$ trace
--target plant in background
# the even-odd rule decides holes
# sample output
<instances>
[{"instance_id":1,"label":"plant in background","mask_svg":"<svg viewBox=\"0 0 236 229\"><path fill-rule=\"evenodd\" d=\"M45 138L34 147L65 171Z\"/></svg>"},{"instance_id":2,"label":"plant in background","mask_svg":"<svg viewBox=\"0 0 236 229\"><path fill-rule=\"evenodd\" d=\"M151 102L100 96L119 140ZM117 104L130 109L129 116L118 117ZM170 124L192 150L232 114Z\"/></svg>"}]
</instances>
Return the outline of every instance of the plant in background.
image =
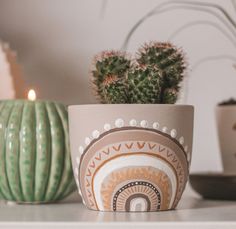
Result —
<instances>
[{"instance_id":1,"label":"plant in background","mask_svg":"<svg viewBox=\"0 0 236 229\"><path fill-rule=\"evenodd\" d=\"M176 102L178 98L178 94L180 89L180 85L183 80L186 67L185 59L182 51L170 43L150 42L139 49L136 59L132 60L127 54L123 52L111 51L103 52L95 58L94 68L92 71L92 81L97 95L102 103L111 103L115 104L124 103L147 103L172 104Z\"/></svg>"},{"instance_id":2,"label":"plant in background","mask_svg":"<svg viewBox=\"0 0 236 229\"><path fill-rule=\"evenodd\" d=\"M218 104L219 106L232 105L236 105L236 99L232 98L229 99L224 101L223 101Z\"/></svg>"}]
</instances>

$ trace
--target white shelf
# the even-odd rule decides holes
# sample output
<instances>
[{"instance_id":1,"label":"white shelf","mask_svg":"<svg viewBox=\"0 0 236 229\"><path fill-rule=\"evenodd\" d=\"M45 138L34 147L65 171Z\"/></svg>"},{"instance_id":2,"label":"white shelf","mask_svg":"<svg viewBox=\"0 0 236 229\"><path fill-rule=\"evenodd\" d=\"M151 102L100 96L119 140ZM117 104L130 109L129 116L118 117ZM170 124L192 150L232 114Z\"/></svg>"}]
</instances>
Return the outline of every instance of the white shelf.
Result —
<instances>
[{"instance_id":1,"label":"white shelf","mask_svg":"<svg viewBox=\"0 0 236 229\"><path fill-rule=\"evenodd\" d=\"M203 228L236 228L236 202L230 201L218 201L202 200L195 194L188 189L185 193L177 209L173 211L145 213L115 213L99 212L88 210L77 200L69 200L66 202L58 204L36 205L12 205L1 202L0 206L0 228L49 228L97 228L95 229L104 228L114 229L119 228L125 229L128 228L142 229L155 228L174 228L180 229Z\"/></svg>"}]
</instances>

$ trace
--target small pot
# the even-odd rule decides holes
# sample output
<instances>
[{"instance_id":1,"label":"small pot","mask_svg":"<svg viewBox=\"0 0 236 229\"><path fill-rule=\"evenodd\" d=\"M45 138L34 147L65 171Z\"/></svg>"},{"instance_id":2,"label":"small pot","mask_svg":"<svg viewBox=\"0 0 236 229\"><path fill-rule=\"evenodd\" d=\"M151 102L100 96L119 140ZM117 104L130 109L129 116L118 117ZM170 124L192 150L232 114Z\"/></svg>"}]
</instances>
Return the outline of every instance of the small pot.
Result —
<instances>
[{"instance_id":1,"label":"small pot","mask_svg":"<svg viewBox=\"0 0 236 229\"><path fill-rule=\"evenodd\" d=\"M183 192L188 179L191 157L193 130L193 107L186 105L128 104L104 105L77 105L69 107L69 117L70 139L73 165L75 178L84 203L89 209L104 211L156 211L174 209L177 205Z\"/></svg>"},{"instance_id":2,"label":"small pot","mask_svg":"<svg viewBox=\"0 0 236 229\"><path fill-rule=\"evenodd\" d=\"M229 174L236 174L236 105L218 105L216 109L216 118L217 122L218 136L221 153L222 160L223 164L224 173Z\"/></svg>"}]
</instances>

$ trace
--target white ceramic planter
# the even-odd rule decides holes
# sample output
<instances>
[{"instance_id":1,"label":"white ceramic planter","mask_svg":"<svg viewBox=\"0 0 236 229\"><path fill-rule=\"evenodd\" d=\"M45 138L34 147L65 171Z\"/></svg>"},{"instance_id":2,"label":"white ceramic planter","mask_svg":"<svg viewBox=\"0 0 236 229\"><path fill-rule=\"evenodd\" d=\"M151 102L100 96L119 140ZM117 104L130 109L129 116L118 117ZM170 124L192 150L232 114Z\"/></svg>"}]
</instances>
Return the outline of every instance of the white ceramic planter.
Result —
<instances>
[{"instance_id":1,"label":"white ceramic planter","mask_svg":"<svg viewBox=\"0 0 236 229\"><path fill-rule=\"evenodd\" d=\"M217 126L218 132L219 142L221 153L222 160L223 164L224 173L231 174L236 174L236 105L223 105L221 106L217 106L216 111Z\"/></svg>"},{"instance_id":2,"label":"white ceramic planter","mask_svg":"<svg viewBox=\"0 0 236 229\"><path fill-rule=\"evenodd\" d=\"M89 208L94 210L109 211L155 211L173 209L177 206L183 192L188 179L191 157L193 130L193 107L185 105L141 105L135 104L103 105L77 105L69 107L69 121L72 158L75 178L81 195L85 205Z\"/></svg>"}]
</instances>

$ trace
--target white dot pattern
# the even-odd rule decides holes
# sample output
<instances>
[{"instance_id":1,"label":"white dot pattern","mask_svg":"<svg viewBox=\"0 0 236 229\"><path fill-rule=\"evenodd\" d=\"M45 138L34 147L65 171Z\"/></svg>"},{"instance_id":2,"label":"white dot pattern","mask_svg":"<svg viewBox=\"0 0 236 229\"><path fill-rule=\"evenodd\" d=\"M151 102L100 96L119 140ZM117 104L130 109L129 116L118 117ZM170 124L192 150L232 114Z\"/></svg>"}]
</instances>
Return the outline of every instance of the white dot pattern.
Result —
<instances>
[{"instance_id":1,"label":"white dot pattern","mask_svg":"<svg viewBox=\"0 0 236 229\"><path fill-rule=\"evenodd\" d=\"M153 124L153 128L157 130L158 130L160 125L159 124L158 122L154 122Z\"/></svg>"},{"instance_id":2,"label":"white dot pattern","mask_svg":"<svg viewBox=\"0 0 236 229\"><path fill-rule=\"evenodd\" d=\"M90 138L86 137L85 142L86 145L89 145L91 141Z\"/></svg>"},{"instance_id":3,"label":"white dot pattern","mask_svg":"<svg viewBox=\"0 0 236 229\"><path fill-rule=\"evenodd\" d=\"M135 119L131 119L129 123L131 125L129 126L135 127L133 126L137 126L137 121Z\"/></svg>"},{"instance_id":4,"label":"white dot pattern","mask_svg":"<svg viewBox=\"0 0 236 229\"><path fill-rule=\"evenodd\" d=\"M76 176L78 176L78 169L76 167L75 171L74 171Z\"/></svg>"},{"instance_id":5,"label":"white dot pattern","mask_svg":"<svg viewBox=\"0 0 236 229\"><path fill-rule=\"evenodd\" d=\"M163 133L167 133L168 129L167 127L163 127L162 130Z\"/></svg>"},{"instance_id":6,"label":"white dot pattern","mask_svg":"<svg viewBox=\"0 0 236 229\"><path fill-rule=\"evenodd\" d=\"M142 120L140 123L140 126L144 128L147 128L148 126L148 122L146 120Z\"/></svg>"},{"instance_id":7,"label":"white dot pattern","mask_svg":"<svg viewBox=\"0 0 236 229\"><path fill-rule=\"evenodd\" d=\"M185 146L184 149L186 153L188 150L188 146Z\"/></svg>"},{"instance_id":8,"label":"white dot pattern","mask_svg":"<svg viewBox=\"0 0 236 229\"><path fill-rule=\"evenodd\" d=\"M80 157L76 157L76 162L78 166L80 163Z\"/></svg>"},{"instance_id":9,"label":"white dot pattern","mask_svg":"<svg viewBox=\"0 0 236 229\"><path fill-rule=\"evenodd\" d=\"M111 129L111 125L107 123L104 125L104 130L107 131L109 131Z\"/></svg>"},{"instance_id":10,"label":"white dot pattern","mask_svg":"<svg viewBox=\"0 0 236 229\"><path fill-rule=\"evenodd\" d=\"M176 129L172 129L170 134L171 134L172 139L173 138L176 138L177 134L177 133Z\"/></svg>"},{"instance_id":11,"label":"white dot pattern","mask_svg":"<svg viewBox=\"0 0 236 229\"><path fill-rule=\"evenodd\" d=\"M124 120L119 118L119 120L118 118L115 122L115 126L119 128L123 127L124 125Z\"/></svg>"},{"instance_id":12,"label":"white dot pattern","mask_svg":"<svg viewBox=\"0 0 236 229\"><path fill-rule=\"evenodd\" d=\"M129 126L134 126L132 127L138 126L138 122L142 128L148 128L149 124L147 120L141 120L140 123L135 119L130 119L129 123L128 121ZM88 145L90 144L92 139L98 139L101 133L97 130L94 130L92 133L92 137L91 139L88 137L85 138L85 144ZM163 126L162 129L159 123L160 122L154 122L151 124L152 128L157 130L160 129L163 133L167 133L168 131L168 130L167 126ZM115 127L117 128L121 128L125 126L125 123L123 119L119 118L115 120ZM171 130L168 134L173 138L177 138L177 134L178 134L176 129L171 129ZM103 127L105 131L107 131L111 130L112 126L110 123L106 123ZM179 143L182 145L184 145L185 141L184 137L182 135L179 139ZM79 146L79 152L81 156L84 152L84 150L83 146ZM184 148L184 150L187 154L188 148L187 144ZM76 158L77 163L79 164L80 159L79 158Z\"/></svg>"},{"instance_id":13,"label":"white dot pattern","mask_svg":"<svg viewBox=\"0 0 236 229\"><path fill-rule=\"evenodd\" d=\"M94 130L92 134L93 138L97 139L98 138L100 134L98 130Z\"/></svg>"},{"instance_id":14,"label":"white dot pattern","mask_svg":"<svg viewBox=\"0 0 236 229\"><path fill-rule=\"evenodd\" d=\"M79 148L79 153L82 155L84 151L84 149L81 145Z\"/></svg>"},{"instance_id":15,"label":"white dot pattern","mask_svg":"<svg viewBox=\"0 0 236 229\"><path fill-rule=\"evenodd\" d=\"M184 136L180 137L179 141L182 146L184 143L184 137L182 137Z\"/></svg>"}]
</instances>

